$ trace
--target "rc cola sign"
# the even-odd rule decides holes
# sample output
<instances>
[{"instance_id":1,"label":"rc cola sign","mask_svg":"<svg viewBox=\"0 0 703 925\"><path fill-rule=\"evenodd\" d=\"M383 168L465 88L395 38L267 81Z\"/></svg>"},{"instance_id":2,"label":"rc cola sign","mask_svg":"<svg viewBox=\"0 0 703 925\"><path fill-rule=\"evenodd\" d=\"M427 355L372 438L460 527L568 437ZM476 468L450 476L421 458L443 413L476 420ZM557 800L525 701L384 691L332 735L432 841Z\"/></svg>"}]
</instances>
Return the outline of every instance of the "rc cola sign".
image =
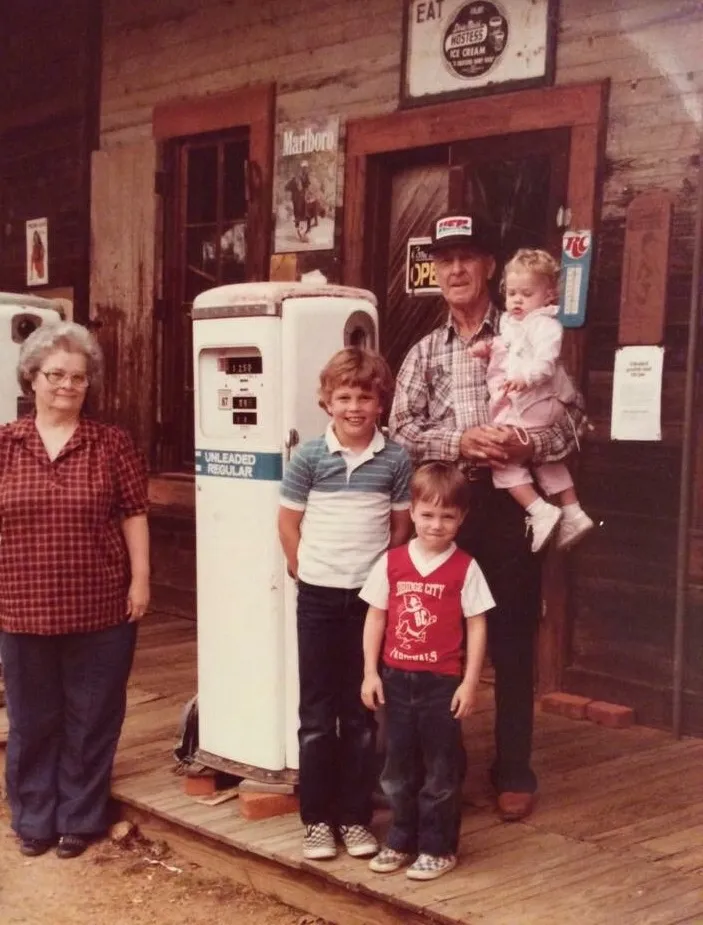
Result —
<instances>
[{"instance_id":1,"label":"rc cola sign","mask_svg":"<svg viewBox=\"0 0 703 925\"><path fill-rule=\"evenodd\" d=\"M558 319L566 329L582 327L585 322L587 300L593 244L593 235L589 229L579 231L568 231L564 234L562 244L562 276Z\"/></svg>"}]
</instances>

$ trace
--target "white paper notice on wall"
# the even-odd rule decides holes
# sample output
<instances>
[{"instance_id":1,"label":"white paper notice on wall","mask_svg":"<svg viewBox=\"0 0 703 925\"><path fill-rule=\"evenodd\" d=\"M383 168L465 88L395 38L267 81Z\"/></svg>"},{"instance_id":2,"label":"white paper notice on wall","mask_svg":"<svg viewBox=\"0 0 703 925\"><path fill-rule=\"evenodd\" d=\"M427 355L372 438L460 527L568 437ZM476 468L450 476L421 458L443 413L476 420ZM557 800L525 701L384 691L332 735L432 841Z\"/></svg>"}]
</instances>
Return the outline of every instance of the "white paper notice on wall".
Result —
<instances>
[{"instance_id":1,"label":"white paper notice on wall","mask_svg":"<svg viewBox=\"0 0 703 925\"><path fill-rule=\"evenodd\" d=\"M611 440L661 441L661 406L664 348L660 346L627 346L616 350L614 371L611 424Z\"/></svg>"}]
</instances>

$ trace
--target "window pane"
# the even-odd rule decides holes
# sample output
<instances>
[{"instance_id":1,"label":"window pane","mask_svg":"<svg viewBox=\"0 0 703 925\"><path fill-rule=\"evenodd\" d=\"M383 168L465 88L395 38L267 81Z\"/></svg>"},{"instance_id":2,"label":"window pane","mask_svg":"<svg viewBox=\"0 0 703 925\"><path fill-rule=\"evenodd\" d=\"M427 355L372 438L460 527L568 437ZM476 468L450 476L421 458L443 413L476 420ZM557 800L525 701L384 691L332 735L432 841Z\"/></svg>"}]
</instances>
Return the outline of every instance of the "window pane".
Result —
<instances>
[{"instance_id":1,"label":"window pane","mask_svg":"<svg viewBox=\"0 0 703 925\"><path fill-rule=\"evenodd\" d=\"M244 217L246 213L246 163L248 155L248 143L245 141L226 143L224 153L224 180L223 187L224 193L223 214L225 221Z\"/></svg>"},{"instance_id":2,"label":"window pane","mask_svg":"<svg viewBox=\"0 0 703 925\"><path fill-rule=\"evenodd\" d=\"M186 223L215 222L217 217L217 146L191 148L188 153L188 175Z\"/></svg>"},{"instance_id":3,"label":"window pane","mask_svg":"<svg viewBox=\"0 0 703 925\"><path fill-rule=\"evenodd\" d=\"M220 239L221 257L221 267L220 282L225 283L244 282L246 278L246 221L238 221L226 227Z\"/></svg>"},{"instance_id":4,"label":"window pane","mask_svg":"<svg viewBox=\"0 0 703 925\"><path fill-rule=\"evenodd\" d=\"M500 231L504 252L509 253L518 247L540 247L548 239L550 199L550 158L547 153L517 159L482 161L473 164L468 172L465 205L487 215Z\"/></svg>"},{"instance_id":5,"label":"window pane","mask_svg":"<svg viewBox=\"0 0 703 925\"><path fill-rule=\"evenodd\" d=\"M207 289L217 285L217 227L214 225L187 229L186 238L185 301L192 302L197 294Z\"/></svg>"}]
</instances>

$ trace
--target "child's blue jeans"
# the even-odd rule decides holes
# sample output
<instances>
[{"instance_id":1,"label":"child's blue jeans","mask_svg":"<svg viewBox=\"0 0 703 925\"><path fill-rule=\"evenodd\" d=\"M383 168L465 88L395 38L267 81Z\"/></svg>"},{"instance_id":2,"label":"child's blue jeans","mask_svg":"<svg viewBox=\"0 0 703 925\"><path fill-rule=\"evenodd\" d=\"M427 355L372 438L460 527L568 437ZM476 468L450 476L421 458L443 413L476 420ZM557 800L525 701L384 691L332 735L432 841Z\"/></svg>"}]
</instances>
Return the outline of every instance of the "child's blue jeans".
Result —
<instances>
[{"instance_id":1,"label":"child's blue jeans","mask_svg":"<svg viewBox=\"0 0 703 925\"><path fill-rule=\"evenodd\" d=\"M451 700L461 681L461 677L441 675L424 671L405 671L383 666L382 675L386 707L387 739L386 761L381 780L383 788L391 807L393 818L386 840L388 846L398 851L412 854L423 853L439 856L457 853L461 814L462 784L467 766L460 723L450 711Z\"/></svg>"},{"instance_id":2,"label":"child's blue jeans","mask_svg":"<svg viewBox=\"0 0 703 925\"><path fill-rule=\"evenodd\" d=\"M373 713L364 707L360 695L363 676L363 628L368 605L358 597L358 589L341 589L312 585L299 580L297 612L300 690L299 718L300 780L299 788L301 819L306 824L321 822L343 825L358 824L369 825L372 813L372 795L376 780L375 721Z\"/></svg>"}]
</instances>

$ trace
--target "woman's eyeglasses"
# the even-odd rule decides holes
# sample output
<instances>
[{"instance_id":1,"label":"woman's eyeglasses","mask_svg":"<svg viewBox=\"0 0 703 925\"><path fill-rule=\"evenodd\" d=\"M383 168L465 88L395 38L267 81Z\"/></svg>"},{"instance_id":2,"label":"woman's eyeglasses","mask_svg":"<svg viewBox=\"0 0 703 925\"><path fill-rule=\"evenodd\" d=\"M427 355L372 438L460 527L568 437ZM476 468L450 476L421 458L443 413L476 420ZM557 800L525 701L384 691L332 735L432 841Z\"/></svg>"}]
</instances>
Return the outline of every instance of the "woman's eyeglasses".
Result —
<instances>
[{"instance_id":1,"label":"woman's eyeglasses","mask_svg":"<svg viewBox=\"0 0 703 925\"><path fill-rule=\"evenodd\" d=\"M89 383L89 377L85 374L70 374L62 370L39 370L45 377L48 383L52 386L60 386L67 382L73 387L79 389L86 388Z\"/></svg>"}]
</instances>

